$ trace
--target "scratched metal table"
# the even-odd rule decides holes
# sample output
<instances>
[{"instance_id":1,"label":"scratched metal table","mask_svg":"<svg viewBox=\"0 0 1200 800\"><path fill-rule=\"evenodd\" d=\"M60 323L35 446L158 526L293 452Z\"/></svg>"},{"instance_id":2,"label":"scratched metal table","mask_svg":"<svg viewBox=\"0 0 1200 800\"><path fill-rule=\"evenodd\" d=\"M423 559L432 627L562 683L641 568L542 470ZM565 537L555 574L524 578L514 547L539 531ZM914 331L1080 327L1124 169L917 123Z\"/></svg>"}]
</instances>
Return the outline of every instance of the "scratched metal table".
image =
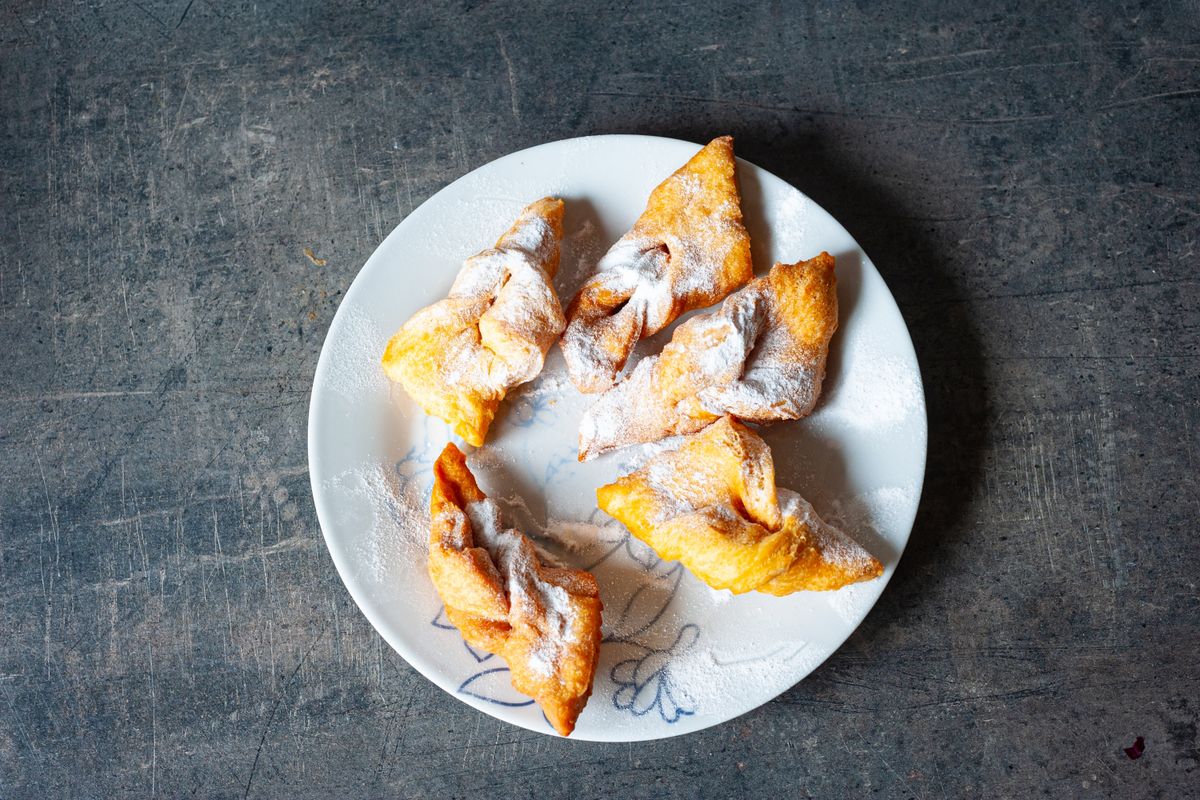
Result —
<instances>
[{"instance_id":1,"label":"scratched metal table","mask_svg":"<svg viewBox=\"0 0 1200 800\"><path fill-rule=\"evenodd\" d=\"M743 793L792 797L1194 797L1199 790L1200 296L1196 250L1200 224L1200 12L1195 3L818 3L742 9L723 3L326 4L98 1L5 4L0 33L0 796L31 797L722 797ZM698 141L730 131L741 155L791 180L845 223L881 269L910 324L924 373L932 429L926 490L909 549L879 605L843 649L800 685L750 715L695 735L634 746L559 741L494 721L437 690L385 646L349 599L322 544L307 483L305 437L308 392L322 338L343 291L382 236L431 193L479 164L541 141L600 132L658 133ZM1142 736L1140 759L1123 751Z\"/></svg>"}]
</instances>

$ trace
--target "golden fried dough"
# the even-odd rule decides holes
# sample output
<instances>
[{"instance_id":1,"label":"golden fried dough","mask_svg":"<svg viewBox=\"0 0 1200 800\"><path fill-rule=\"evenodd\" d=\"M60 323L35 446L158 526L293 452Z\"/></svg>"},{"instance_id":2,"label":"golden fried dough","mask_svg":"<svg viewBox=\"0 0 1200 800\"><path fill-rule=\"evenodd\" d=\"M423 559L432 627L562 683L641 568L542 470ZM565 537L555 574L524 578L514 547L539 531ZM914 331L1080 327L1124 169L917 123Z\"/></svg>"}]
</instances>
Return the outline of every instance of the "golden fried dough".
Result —
<instances>
[{"instance_id":1,"label":"golden fried dough","mask_svg":"<svg viewBox=\"0 0 1200 800\"><path fill-rule=\"evenodd\" d=\"M605 392L584 416L580 426L580 460L585 460L608 451L633 444L652 442L667 436L698 431L726 413L755 424L802 418L811 412L820 393L830 341L839 323L833 257L823 252L815 258L794 264L776 264L767 276L758 278L725 299L718 310L691 318L680 325L660 354L642 359L627 379Z\"/></svg>"},{"instance_id":2,"label":"golden fried dough","mask_svg":"<svg viewBox=\"0 0 1200 800\"><path fill-rule=\"evenodd\" d=\"M630 230L601 259L593 276L585 283L567 309L568 326L561 342L570 378L581 392L599 392L612 385L637 341L663 329L683 313L715 303L752 278L750 242L742 221L732 137L716 138L652 191L645 211Z\"/></svg>"},{"instance_id":3,"label":"golden fried dough","mask_svg":"<svg viewBox=\"0 0 1200 800\"><path fill-rule=\"evenodd\" d=\"M882 575L882 564L857 543L821 519L801 496L785 489L776 490L772 454L764 441L744 425L727 415L700 432L689 436L677 450L660 453L638 470L596 491L600 508L623 523L633 535L650 545L662 559L677 560L710 586L738 593L756 591L782 596L799 590L830 590Z\"/></svg>"},{"instance_id":4,"label":"golden fried dough","mask_svg":"<svg viewBox=\"0 0 1200 800\"><path fill-rule=\"evenodd\" d=\"M498 507L480 490L459 448L449 443L434 465L428 571L444 604L447 616L469 644L501 656L509 666L513 688L535 699L557 732L569 736L590 695L599 652L602 606L595 577L586 571L543 566L531 541L518 531L503 526Z\"/></svg>"},{"instance_id":5,"label":"golden fried dough","mask_svg":"<svg viewBox=\"0 0 1200 800\"><path fill-rule=\"evenodd\" d=\"M565 319L552 280L558 268L562 233L563 201L545 197L526 207L494 247L465 260L447 298L416 312L388 342L382 361L387 376L401 385L426 413L444 419L459 436L474 446L482 445L496 410L508 390L537 376L543 367L545 354L564 329Z\"/></svg>"}]
</instances>

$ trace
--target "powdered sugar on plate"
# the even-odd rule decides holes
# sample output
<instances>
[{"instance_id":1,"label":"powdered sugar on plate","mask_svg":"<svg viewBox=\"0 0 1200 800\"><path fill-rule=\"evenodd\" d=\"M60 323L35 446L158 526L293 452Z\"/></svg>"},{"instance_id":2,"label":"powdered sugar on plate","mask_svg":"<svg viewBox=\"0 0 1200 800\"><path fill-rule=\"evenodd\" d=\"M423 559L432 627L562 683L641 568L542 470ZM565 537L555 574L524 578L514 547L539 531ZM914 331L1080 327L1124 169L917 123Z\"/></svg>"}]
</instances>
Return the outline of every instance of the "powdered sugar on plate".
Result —
<instances>
[{"instance_id":1,"label":"powdered sugar on plate","mask_svg":"<svg viewBox=\"0 0 1200 800\"><path fill-rule=\"evenodd\" d=\"M730 601L734 596L730 590L726 589L722 589L720 590L709 588L709 594L711 599L714 604L719 606L724 605Z\"/></svg>"},{"instance_id":2,"label":"powdered sugar on plate","mask_svg":"<svg viewBox=\"0 0 1200 800\"><path fill-rule=\"evenodd\" d=\"M347 400L356 401L384 390L387 382L378 364L388 336L369 315L351 307L344 316L340 316L336 335L331 335L326 346L332 348L329 360L329 367L324 373L321 386Z\"/></svg>"},{"instance_id":3,"label":"powdered sugar on plate","mask_svg":"<svg viewBox=\"0 0 1200 800\"><path fill-rule=\"evenodd\" d=\"M826 654L804 640L794 639L781 640L749 650L704 641L702 637L696 645L673 658L668 667L671 683L688 699L698 704L713 696L742 693L769 693L777 689L782 676L820 662Z\"/></svg>"},{"instance_id":4,"label":"powdered sugar on plate","mask_svg":"<svg viewBox=\"0 0 1200 800\"><path fill-rule=\"evenodd\" d=\"M425 561L429 531L429 500L413 481L402 483L394 471L377 464L368 464L359 468L327 479L327 489L345 496L348 501L341 506L346 517L338 522L359 526L365 533L360 551L360 564L376 582L396 573L401 567Z\"/></svg>"},{"instance_id":5,"label":"powdered sugar on plate","mask_svg":"<svg viewBox=\"0 0 1200 800\"><path fill-rule=\"evenodd\" d=\"M916 485L911 484L903 486L886 486L874 488L864 492L834 501L832 509L828 515L830 521L847 530L867 530L878 535L905 523L910 512L917 500L918 489Z\"/></svg>"},{"instance_id":6,"label":"powdered sugar on plate","mask_svg":"<svg viewBox=\"0 0 1200 800\"><path fill-rule=\"evenodd\" d=\"M790 263L800 258L809 257L802 250L808 227L808 214L810 202L801 192L793 190L786 195L775 216L775 223L771 229L772 246L785 262Z\"/></svg>"},{"instance_id":7,"label":"powdered sugar on plate","mask_svg":"<svg viewBox=\"0 0 1200 800\"><path fill-rule=\"evenodd\" d=\"M881 430L892 429L905 425L911 416L923 408L922 388L911 364L856 336L842 346L843 357L837 381L833 382L814 414L809 417L809 424L826 428L849 427L861 430Z\"/></svg>"},{"instance_id":8,"label":"powdered sugar on plate","mask_svg":"<svg viewBox=\"0 0 1200 800\"><path fill-rule=\"evenodd\" d=\"M525 544L527 540L517 531L505 525L499 506L490 499L467 504L466 511L476 545L486 549L503 580L512 608L510 622L521 620L538 632L537 645L530 653L530 668L544 676L550 676L561 661L566 644L575 640L576 626L571 622L574 613L570 595L566 589L541 578L533 549Z\"/></svg>"}]
</instances>

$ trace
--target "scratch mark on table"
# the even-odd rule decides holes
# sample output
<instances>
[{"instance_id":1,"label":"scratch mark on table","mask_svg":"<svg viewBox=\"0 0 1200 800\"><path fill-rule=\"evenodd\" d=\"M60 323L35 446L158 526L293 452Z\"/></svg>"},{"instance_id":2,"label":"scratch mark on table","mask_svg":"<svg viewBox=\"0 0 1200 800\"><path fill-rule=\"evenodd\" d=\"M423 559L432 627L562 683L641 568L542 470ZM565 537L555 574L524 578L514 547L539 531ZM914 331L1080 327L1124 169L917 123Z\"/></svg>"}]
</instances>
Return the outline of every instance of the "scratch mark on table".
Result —
<instances>
[{"instance_id":1,"label":"scratch mark on table","mask_svg":"<svg viewBox=\"0 0 1200 800\"><path fill-rule=\"evenodd\" d=\"M517 85L515 73L512 61L507 51L503 35L500 31L496 31L496 37L498 41L500 53L505 63L506 67L509 89L511 108L514 119L520 121L520 115L518 105Z\"/></svg>"},{"instance_id":2,"label":"scratch mark on table","mask_svg":"<svg viewBox=\"0 0 1200 800\"><path fill-rule=\"evenodd\" d=\"M1135 97L1102 106L1097 110L1103 111L1136 105L1160 99L1175 99L1200 96L1200 89L1186 89L1181 90L1158 93Z\"/></svg>"},{"instance_id":3,"label":"scratch mark on table","mask_svg":"<svg viewBox=\"0 0 1200 800\"><path fill-rule=\"evenodd\" d=\"M257 747L255 757L247 781L243 797L248 798L252 784L268 734L279 708L301 669L308 659L316 645L328 629L328 623L314 638L303 656L293 670L272 707L265 724Z\"/></svg>"}]
</instances>

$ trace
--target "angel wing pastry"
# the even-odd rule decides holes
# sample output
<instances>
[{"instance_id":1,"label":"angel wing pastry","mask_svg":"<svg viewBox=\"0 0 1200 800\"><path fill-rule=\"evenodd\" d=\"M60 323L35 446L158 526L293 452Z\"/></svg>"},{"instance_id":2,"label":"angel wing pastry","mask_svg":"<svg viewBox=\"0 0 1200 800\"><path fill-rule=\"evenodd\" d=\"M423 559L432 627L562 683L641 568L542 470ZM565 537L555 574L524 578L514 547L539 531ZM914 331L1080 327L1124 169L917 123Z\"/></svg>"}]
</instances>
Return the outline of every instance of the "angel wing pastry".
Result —
<instances>
[{"instance_id":1,"label":"angel wing pastry","mask_svg":"<svg viewBox=\"0 0 1200 800\"><path fill-rule=\"evenodd\" d=\"M821 519L804 499L794 492L776 488L773 462L767 443L742 424L727 415L701 432L688 437L677 450L660 453L638 470L597 491L598 504L665 559L679 561L711 587L739 593L756 591L783 596L800 590L830 590L882 575L882 564L855 541Z\"/></svg>"},{"instance_id":2,"label":"angel wing pastry","mask_svg":"<svg viewBox=\"0 0 1200 800\"><path fill-rule=\"evenodd\" d=\"M794 264L776 264L771 271L726 298L717 311L693 317L680 325L660 354L642 359L627 379L602 394L580 422L580 457L581 461L620 447L698 431L726 413L758 424L808 416L817 401L824 375L830 340L839 325L834 258L824 251L815 258Z\"/></svg>"},{"instance_id":3,"label":"angel wing pastry","mask_svg":"<svg viewBox=\"0 0 1200 800\"><path fill-rule=\"evenodd\" d=\"M446 298L415 313L389 341L381 360L387 376L401 385L426 413L444 419L458 435L473 446L481 446L498 407L508 390L537 376L543 366L546 352L565 328L565 319L552 280L558 268L562 233L563 201L544 197L525 208L493 247L465 260Z\"/></svg>"},{"instance_id":4,"label":"angel wing pastry","mask_svg":"<svg viewBox=\"0 0 1200 800\"><path fill-rule=\"evenodd\" d=\"M637 341L663 329L683 313L715 303L752 278L750 240L742 222L732 138L727 136L713 140L651 192L645 211L630 230L606 253L567 309L568 325L561 343L570 379L582 392L599 392L612 385Z\"/></svg>"},{"instance_id":5,"label":"angel wing pastry","mask_svg":"<svg viewBox=\"0 0 1200 800\"><path fill-rule=\"evenodd\" d=\"M583 571L542 565L531 541L518 531L504 526L497 506L480 489L461 452L453 443L448 444L434 465L428 569L433 582L445 606L446 614L469 644L501 656L509 666L513 688L535 699L554 728L564 737L570 734L590 695L599 654L602 605L595 576Z\"/></svg>"}]
</instances>

